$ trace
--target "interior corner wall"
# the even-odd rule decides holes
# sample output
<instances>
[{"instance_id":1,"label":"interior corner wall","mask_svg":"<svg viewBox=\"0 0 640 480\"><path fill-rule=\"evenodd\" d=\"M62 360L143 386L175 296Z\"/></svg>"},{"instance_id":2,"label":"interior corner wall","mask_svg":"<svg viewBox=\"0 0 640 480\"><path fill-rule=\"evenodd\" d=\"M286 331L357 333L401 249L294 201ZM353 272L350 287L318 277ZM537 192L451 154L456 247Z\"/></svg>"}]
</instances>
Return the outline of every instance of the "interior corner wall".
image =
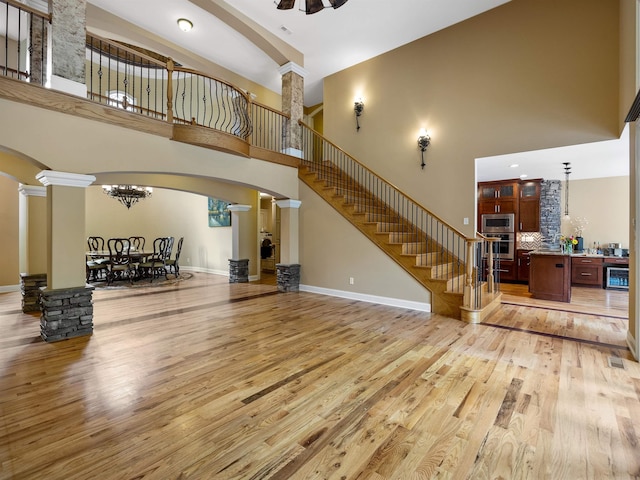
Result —
<instances>
[{"instance_id":1,"label":"interior corner wall","mask_svg":"<svg viewBox=\"0 0 640 480\"><path fill-rule=\"evenodd\" d=\"M337 212L324 200L303 183L299 186L301 203L300 214L300 244L301 284L331 290L339 295L360 294L431 304L431 294ZM354 279L353 286L349 282L350 277Z\"/></svg>"},{"instance_id":2,"label":"interior corner wall","mask_svg":"<svg viewBox=\"0 0 640 480\"><path fill-rule=\"evenodd\" d=\"M464 218L475 218L475 158L619 138L619 5L617 1L586 0L513 0L506 4L328 77L324 80L324 128L326 137L468 236L475 235L473 222L464 226ZM431 134L431 144L425 153L426 167L421 169L417 138L421 126ZM360 91L365 101L365 108L360 120L361 129L356 131L352 99Z\"/></svg>"},{"instance_id":3,"label":"interior corner wall","mask_svg":"<svg viewBox=\"0 0 640 480\"><path fill-rule=\"evenodd\" d=\"M0 174L0 224L2 227L0 230L0 249L3 253L0 256L0 287L13 286L20 284L19 257L19 212L20 194L18 190L18 183L12 179Z\"/></svg>"}]
</instances>

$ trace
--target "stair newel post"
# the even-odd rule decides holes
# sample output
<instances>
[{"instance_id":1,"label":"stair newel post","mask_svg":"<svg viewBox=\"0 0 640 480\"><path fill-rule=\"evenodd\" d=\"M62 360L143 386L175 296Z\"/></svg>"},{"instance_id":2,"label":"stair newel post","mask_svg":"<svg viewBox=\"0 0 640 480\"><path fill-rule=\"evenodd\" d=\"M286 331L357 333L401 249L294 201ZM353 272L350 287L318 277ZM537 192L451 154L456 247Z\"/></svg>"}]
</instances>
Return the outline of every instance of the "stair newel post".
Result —
<instances>
[{"instance_id":1,"label":"stair newel post","mask_svg":"<svg viewBox=\"0 0 640 480\"><path fill-rule=\"evenodd\" d=\"M173 125L173 96L172 77L174 69L175 64L170 57L167 61L167 70L168 74L167 81L167 122Z\"/></svg>"},{"instance_id":2,"label":"stair newel post","mask_svg":"<svg viewBox=\"0 0 640 480\"><path fill-rule=\"evenodd\" d=\"M487 266L487 288L489 293L494 293L494 264L493 249L494 251L493 244L494 240L492 238L488 238L484 240L488 243Z\"/></svg>"},{"instance_id":3,"label":"stair newel post","mask_svg":"<svg viewBox=\"0 0 640 480\"><path fill-rule=\"evenodd\" d=\"M472 303L473 281L474 274L473 276L475 261L474 255L476 240L474 239L465 239L466 247L466 264L465 281L463 293L463 306L467 308L474 309L478 307Z\"/></svg>"}]
</instances>

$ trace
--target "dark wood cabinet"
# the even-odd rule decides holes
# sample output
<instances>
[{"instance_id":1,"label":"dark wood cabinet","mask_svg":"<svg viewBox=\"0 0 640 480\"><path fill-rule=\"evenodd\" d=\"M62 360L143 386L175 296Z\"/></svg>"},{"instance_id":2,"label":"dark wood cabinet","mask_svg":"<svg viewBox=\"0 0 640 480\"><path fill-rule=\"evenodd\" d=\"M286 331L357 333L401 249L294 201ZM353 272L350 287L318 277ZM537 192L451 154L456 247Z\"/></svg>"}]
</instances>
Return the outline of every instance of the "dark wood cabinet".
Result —
<instances>
[{"instance_id":1,"label":"dark wood cabinet","mask_svg":"<svg viewBox=\"0 0 640 480\"><path fill-rule=\"evenodd\" d=\"M503 213L517 213L518 203L518 182L511 180L506 181L484 182L478 184L478 209L479 219L482 214Z\"/></svg>"},{"instance_id":2,"label":"dark wood cabinet","mask_svg":"<svg viewBox=\"0 0 640 480\"><path fill-rule=\"evenodd\" d=\"M539 254L532 252L530 258L529 290L534 298L564 302L570 302L571 296L571 257L568 255L561 255Z\"/></svg>"},{"instance_id":3,"label":"dark wood cabinet","mask_svg":"<svg viewBox=\"0 0 640 480\"><path fill-rule=\"evenodd\" d=\"M529 280L530 266L530 258L529 254L532 250L527 250L519 249L516 254L517 272L517 280L520 281L527 282L527 284Z\"/></svg>"},{"instance_id":4,"label":"dark wood cabinet","mask_svg":"<svg viewBox=\"0 0 640 480\"><path fill-rule=\"evenodd\" d=\"M515 281L517 278L517 273L516 262L511 260L500 260L497 268L499 275L500 281Z\"/></svg>"},{"instance_id":5,"label":"dark wood cabinet","mask_svg":"<svg viewBox=\"0 0 640 480\"><path fill-rule=\"evenodd\" d=\"M540 198L541 180L522 181L519 187L519 207L518 205L519 217L518 226L520 232L538 232L540 229Z\"/></svg>"},{"instance_id":6,"label":"dark wood cabinet","mask_svg":"<svg viewBox=\"0 0 640 480\"><path fill-rule=\"evenodd\" d=\"M572 285L591 286L602 288L603 284L603 257L572 257L571 278Z\"/></svg>"}]
</instances>

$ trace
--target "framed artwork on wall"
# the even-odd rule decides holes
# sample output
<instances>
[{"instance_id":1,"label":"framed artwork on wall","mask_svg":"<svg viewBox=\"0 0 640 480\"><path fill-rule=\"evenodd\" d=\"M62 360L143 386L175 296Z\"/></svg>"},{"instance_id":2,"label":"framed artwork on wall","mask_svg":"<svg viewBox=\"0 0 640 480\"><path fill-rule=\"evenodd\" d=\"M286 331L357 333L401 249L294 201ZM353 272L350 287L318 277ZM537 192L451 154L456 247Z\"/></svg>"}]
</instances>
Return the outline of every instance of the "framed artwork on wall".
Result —
<instances>
[{"instance_id":1,"label":"framed artwork on wall","mask_svg":"<svg viewBox=\"0 0 640 480\"><path fill-rule=\"evenodd\" d=\"M221 200L210 197L208 199L208 223L209 227L226 227L231 226L231 212L227 208L230 204Z\"/></svg>"}]
</instances>

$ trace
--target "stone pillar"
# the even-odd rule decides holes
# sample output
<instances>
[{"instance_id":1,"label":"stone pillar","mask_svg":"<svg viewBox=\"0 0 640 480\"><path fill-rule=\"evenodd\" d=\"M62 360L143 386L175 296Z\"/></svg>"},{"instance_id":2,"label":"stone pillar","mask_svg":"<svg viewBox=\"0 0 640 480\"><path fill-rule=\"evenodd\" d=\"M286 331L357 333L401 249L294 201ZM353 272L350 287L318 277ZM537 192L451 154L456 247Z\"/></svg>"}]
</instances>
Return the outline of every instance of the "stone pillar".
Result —
<instances>
[{"instance_id":1,"label":"stone pillar","mask_svg":"<svg viewBox=\"0 0 640 480\"><path fill-rule=\"evenodd\" d=\"M86 22L86 0L49 0L52 18L51 23L52 50L51 54L52 60L52 67L51 88L86 98L87 91L86 87L85 68Z\"/></svg>"},{"instance_id":2,"label":"stone pillar","mask_svg":"<svg viewBox=\"0 0 640 480\"><path fill-rule=\"evenodd\" d=\"M246 242L242 241L245 234L248 229L243 220L243 212L247 212L252 209L250 205L241 205L235 204L228 207L231 213L232 237L232 257L229 261L229 283L245 283L249 281L249 258L251 252L247 251Z\"/></svg>"},{"instance_id":3,"label":"stone pillar","mask_svg":"<svg viewBox=\"0 0 640 480\"><path fill-rule=\"evenodd\" d=\"M285 121L284 127L284 153L300 158L302 158L302 130L298 122L303 119L304 97L304 77L307 73L303 68L292 62L289 62L279 68L279 72L282 76L282 111L290 116L290 119Z\"/></svg>"},{"instance_id":4,"label":"stone pillar","mask_svg":"<svg viewBox=\"0 0 640 480\"><path fill-rule=\"evenodd\" d=\"M30 49L29 64L30 82L39 85L44 85L46 81L46 60L48 55L47 50L47 28L48 22L38 16L32 14L30 28Z\"/></svg>"},{"instance_id":5,"label":"stone pillar","mask_svg":"<svg viewBox=\"0 0 640 480\"><path fill-rule=\"evenodd\" d=\"M93 288L86 285L85 234L85 188L95 181L94 176L52 171L46 170L35 176L47 189L47 287L41 290L41 336L47 341L55 341L80 335L89 335L92 331L92 313L91 298Z\"/></svg>"},{"instance_id":6,"label":"stone pillar","mask_svg":"<svg viewBox=\"0 0 640 480\"><path fill-rule=\"evenodd\" d=\"M47 258L46 254L47 244L46 226L47 222L46 211L46 188L42 186L32 186L20 184L19 191L21 193L19 229L20 231L19 260L21 275L22 311L28 313L40 311L40 289L47 285Z\"/></svg>"},{"instance_id":7,"label":"stone pillar","mask_svg":"<svg viewBox=\"0 0 640 480\"><path fill-rule=\"evenodd\" d=\"M541 183L540 206L540 232L543 238L547 240L547 243L550 243L554 236L561 233L561 180L545 180Z\"/></svg>"},{"instance_id":8,"label":"stone pillar","mask_svg":"<svg viewBox=\"0 0 640 480\"><path fill-rule=\"evenodd\" d=\"M276 201L276 205L280 208L280 263L276 265L278 290L282 292L299 291L300 276L299 253L299 209L302 201L290 199Z\"/></svg>"}]
</instances>

